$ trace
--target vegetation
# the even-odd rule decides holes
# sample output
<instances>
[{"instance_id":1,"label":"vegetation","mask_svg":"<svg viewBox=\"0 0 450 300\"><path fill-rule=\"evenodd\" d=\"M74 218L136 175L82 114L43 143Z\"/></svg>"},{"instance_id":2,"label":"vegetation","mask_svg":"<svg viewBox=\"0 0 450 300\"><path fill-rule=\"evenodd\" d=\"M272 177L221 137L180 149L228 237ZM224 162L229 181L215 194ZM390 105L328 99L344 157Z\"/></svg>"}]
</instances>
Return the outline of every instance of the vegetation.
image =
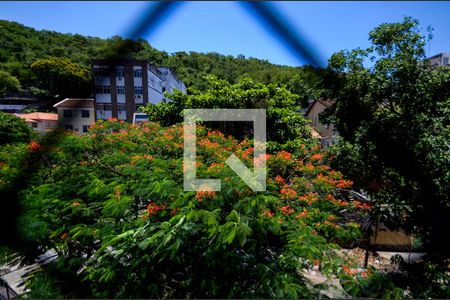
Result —
<instances>
[{"instance_id":1,"label":"vegetation","mask_svg":"<svg viewBox=\"0 0 450 300\"><path fill-rule=\"evenodd\" d=\"M170 101L157 104L150 104L142 110L149 115L150 120L157 121L166 126L177 124L183 121L183 109L190 109L224 108L237 109L241 109L262 108L266 109L267 123L267 140L284 144L290 140L301 139L310 139L310 132L306 126L309 122L297 111L300 107L297 105L298 96L289 92L287 89L278 87L274 84L266 85L259 83L254 83L252 80L244 78L235 84L231 84L224 80L219 80L212 76L205 78L205 83L209 85L205 92L193 92L190 96L180 92L167 95L170 99ZM251 136L252 132L252 124L246 126L240 122L234 124L229 122L210 122L208 126L219 129L226 134L230 134L236 137L242 137Z\"/></svg>"},{"instance_id":2,"label":"vegetation","mask_svg":"<svg viewBox=\"0 0 450 300\"><path fill-rule=\"evenodd\" d=\"M420 33L417 21L407 18L402 23L382 24L370 33L371 48L337 53L330 60L330 66L338 75L339 80L334 90L336 104L329 112L344 140L335 150L337 155L335 166L353 179L357 187L362 188L374 199L382 221L394 227L401 227L413 234L420 236L428 256L425 265L410 285L415 298L435 297L446 298L450 296L448 288L450 252L448 247L446 230L450 227L450 157L449 152L450 130L450 68L431 68L424 60L426 39ZM364 63L370 57L374 63L372 67L365 67Z\"/></svg>"},{"instance_id":3,"label":"vegetation","mask_svg":"<svg viewBox=\"0 0 450 300\"><path fill-rule=\"evenodd\" d=\"M17 78L4 71L0 71L0 97L4 96L7 93L15 92L19 91L20 87L20 84Z\"/></svg>"},{"instance_id":4,"label":"vegetation","mask_svg":"<svg viewBox=\"0 0 450 300\"><path fill-rule=\"evenodd\" d=\"M14 116L0 113L0 192L2 203L1 227L10 229L0 238L7 240L11 250L31 259L51 248L57 252L56 260L34 273L27 281L29 298L318 298L327 286L310 282L303 271L314 269L340 282L347 293L355 297L413 298L449 298L449 251L446 247L446 230L449 226L450 164L450 72L448 68L431 68L424 60L424 39L415 20L407 18L402 22L377 26L370 34L371 48L339 52L331 58L328 70L279 66L260 60L214 54L184 53L167 54L154 49L145 40L131 41L115 37L107 40L31 29L12 22L0 21L0 90L6 92L19 88L19 83L38 94L49 97L84 94L89 83L88 58L121 57L144 59L172 67L190 87L188 95L177 93L168 96L172 101L144 107L153 122L137 126L114 120L96 122L87 135L55 131L37 139L24 121ZM250 127L240 124L206 123L197 128L197 177L221 179L222 191L183 192L183 129L180 125L184 108L267 108L268 154L254 158ZM378 215L385 224L402 228L420 237L427 255L422 262L410 264L397 259L398 272L390 274L360 267L341 254L339 247L361 237L361 229L355 219ZM305 119L296 112L309 98L329 94L336 100L325 116L341 132L342 140L329 154L309 138ZM223 162L233 153L248 166L266 160L268 168L267 192L253 192ZM360 189L374 200L373 205L353 199L349 189Z\"/></svg>"},{"instance_id":5,"label":"vegetation","mask_svg":"<svg viewBox=\"0 0 450 300\"><path fill-rule=\"evenodd\" d=\"M322 273L347 277L352 265L337 254L338 244L360 236L359 226L345 214L352 210L364 214L368 207L357 201L349 201L344 192L352 183L328 167L319 148L304 146L293 154L286 151L278 151L256 158L257 163L266 159L268 167L268 192L252 192L223 162L232 152L249 166L253 164L252 141L245 139L240 141L216 131L209 131L203 127L198 128L197 162L199 178L222 178L222 191L183 192L183 131L180 126L162 127L152 122L138 127L112 120L97 122L88 135L67 134L60 143L51 147L35 142L15 152L23 158L30 155L41 164L19 196L24 213L18 224L23 239L41 251L53 249L59 254L56 261L32 276L28 283L31 288L31 297L120 298L159 298L164 297L231 298L298 298L313 297L319 293L298 270L320 266ZM22 168L15 158L2 162L1 172ZM370 275L359 271L353 277L358 278Z\"/></svg>"},{"instance_id":6,"label":"vegetation","mask_svg":"<svg viewBox=\"0 0 450 300\"><path fill-rule=\"evenodd\" d=\"M48 58L35 61L31 66L32 72L37 77L36 87L48 92L49 96L58 97L61 95L69 95L75 97L85 97L89 96L90 87L92 84L90 78L90 70L72 62L66 58L56 57L50 57Z\"/></svg>"},{"instance_id":7,"label":"vegetation","mask_svg":"<svg viewBox=\"0 0 450 300\"><path fill-rule=\"evenodd\" d=\"M58 67L67 67L66 73L72 76L74 67L78 75L80 69L88 69L90 60L96 58L135 58L149 61L159 65L169 66L190 89L197 90L204 90L208 87L203 78L207 75L213 75L220 79L226 80L231 83L237 83L241 77L247 77L257 82L265 83L284 84L293 92L301 95L300 99L304 105L306 100L327 92L323 87L323 77L326 70L317 69L308 66L302 67L293 67L274 65L265 60L251 58L227 56L216 53L177 52L172 54L163 51L159 51L149 45L148 41L141 39L135 41L125 40L117 36L107 39L66 34L43 30L39 31L14 22L0 20L0 69L14 76L22 82L24 86L45 87L46 89L50 87L45 73L33 72L31 65L40 60L47 60L56 61L56 58L66 58L66 62ZM70 89L60 94L61 97L76 96L72 93L78 91ZM89 94L91 91L87 85L78 93ZM81 78L89 81L90 74L84 74ZM47 94L54 95L55 91L48 91ZM77 74L74 78L78 82L79 78Z\"/></svg>"},{"instance_id":8,"label":"vegetation","mask_svg":"<svg viewBox=\"0 0 450 300\"><path fill-rule=\"evenodd\" d=\"M8 144L29 142L33 136L33 130L28 126L24 120L20 118L10 114L0 112L0 146Z\"/></svg>"}]
</instances>

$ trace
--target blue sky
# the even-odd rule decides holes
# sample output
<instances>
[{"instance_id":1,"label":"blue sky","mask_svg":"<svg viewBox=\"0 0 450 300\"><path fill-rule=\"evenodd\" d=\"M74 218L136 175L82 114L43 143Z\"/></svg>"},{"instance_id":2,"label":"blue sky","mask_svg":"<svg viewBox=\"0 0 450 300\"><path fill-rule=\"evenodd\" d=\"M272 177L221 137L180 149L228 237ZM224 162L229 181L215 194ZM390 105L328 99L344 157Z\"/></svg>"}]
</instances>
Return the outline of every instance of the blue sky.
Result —
<instances>
[{"instance_id":1,"label":"blue sky","mask_svg":"<svg viewBox=\"0 0 450 300\"><path fill-rule=\"evenodd\" d=\"M402 21L403 16L411 16L419 20L424 30L429 24L434 28L432 44L427 45L427 54L432 55L442 52L450 52L450 2L324 2L277 2L273 3L295 27L298 31L304 34L322 57L327 58L336 51L368 46L368 32L381 23ZM182 51L215 52L234 55L242 54L268 60L274 63L298 66L303 63L291 55L276 38L272 36L250 15L238 3L232 2L186 2L179 6L155 31L144 37L156 48L170 52ZM16 21L33 28L52 30L65 33L75 33L106 38L115 35L124 35L130 27L139 17L143 10L153 4L144 2L73 2L0 2L0 19Z\"/></svg>"}]
</instances>

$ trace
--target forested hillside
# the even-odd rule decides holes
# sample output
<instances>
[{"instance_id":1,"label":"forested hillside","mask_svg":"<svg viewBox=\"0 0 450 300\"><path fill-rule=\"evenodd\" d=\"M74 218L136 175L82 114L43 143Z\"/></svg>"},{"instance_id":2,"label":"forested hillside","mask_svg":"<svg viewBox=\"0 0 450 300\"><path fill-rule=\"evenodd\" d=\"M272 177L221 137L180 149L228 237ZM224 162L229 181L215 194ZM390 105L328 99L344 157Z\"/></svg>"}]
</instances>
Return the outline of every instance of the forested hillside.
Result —
<instances>
[{"instance_id":1,"label":"forested hillside","mask_svg":"<svg viewBox=\"0 0 450 300\"><path fill-rule=\"evenodd\" d=\"M18 23L0 20L0 71L4 71L19 80L22 87L34 87L33 92L49 96L54 96L48 87L48 80L53 74L44 74L42 69L50 73L56 69L58 77L62 76L61 69L67 70L67 77L76 80L80 80L80 74L86 74L87 78L77 86L90 86L83 83L90 82L89 61L94 58L119 57L142 59L152 62L158 65L165 65L171 67L186 84L189 88L204 90L206 87L203 79L204 75L214 75L235 84L242 77L248 77L258 82L284 84L293 92L301 95L303 102L307 99L318 96L324 92L322 79L325 75L325 71L306 66L302 67L295 67L276 65L266 60L247 58L243 55L235 56L213 53L182 52L170 53L153 48L146 40L130 41L117 36L106 39L75 34L65 34L44 30L36 30ZM61 96L73 96L74 90L65 90ZM91 92L87 89L81 93L87 95ZM54 57L65 58L67 60L55 60Z\"/></svg>"}]
</instances>

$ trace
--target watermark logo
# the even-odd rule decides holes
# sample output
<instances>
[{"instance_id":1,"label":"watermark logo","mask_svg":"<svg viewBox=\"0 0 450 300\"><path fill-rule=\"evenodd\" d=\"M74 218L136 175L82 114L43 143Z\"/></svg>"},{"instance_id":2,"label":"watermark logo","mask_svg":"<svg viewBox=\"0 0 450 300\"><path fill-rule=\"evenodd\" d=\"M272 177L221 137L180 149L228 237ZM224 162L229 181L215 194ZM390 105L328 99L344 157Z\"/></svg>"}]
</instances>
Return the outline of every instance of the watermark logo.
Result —
<instances>
[{"instance_id":1,"label":"watermark logo","mask_svg":"<svg viewBox=\"0 0 450 300\"><path fill-rule=\"evenodd\" d=\"M221 191L221 185L220 179L198 179L196 176L196 123L200 121L209 121L228 122L251 121L253 125L254 141L254 153L253 172L248 168L233 154L224 162L254 191L266 191L266 163L265 159L257 159L266 156L266 109L188 109L184 111L184 191Z\"/></svg>"}]
</instances>

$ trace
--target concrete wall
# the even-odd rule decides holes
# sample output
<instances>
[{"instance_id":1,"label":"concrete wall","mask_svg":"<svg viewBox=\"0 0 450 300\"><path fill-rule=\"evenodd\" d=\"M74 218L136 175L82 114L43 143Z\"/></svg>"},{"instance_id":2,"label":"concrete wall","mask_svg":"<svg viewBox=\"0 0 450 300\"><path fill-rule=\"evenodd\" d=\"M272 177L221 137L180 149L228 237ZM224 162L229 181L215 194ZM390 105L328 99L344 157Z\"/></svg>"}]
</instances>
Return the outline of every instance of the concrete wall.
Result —
<instances>
[{"instance_id":1,"label":"concrete wall","mask_svg":"<svg viewBox=\"0 0 450 300\"><path fill-rule=\"evenodd\" d=\"M83 125L91 125L95 122L94 109L92 108L71 108L57 107L58 117L58 127L65 129L67 125L72 125L74 131L83 134ZM72 110L72 117L64 117L64 110ZM89 118L82 117L82 110L89 110Z\"/></svg>"},{"instance_id":2,"label":"concrete wall","mask_svg":"<svg viewBox=\"0 0 450 300\"><path fill-rule=\"evenodd\" d=\"M307 118L312 121L311 125L322 136L322 138L328 140L330 144L334 143L334 137L338 134L333 130L335 129L334 125L328 125L320 123L319 118L319 114L323 112L327 107L325 105L318 101L316 101L313 106L308 113Z\"/></svg>"},{"instance_id":3,"label":"concrete wall","mask_svg":"<svg viewBox=\"0 0 450 300\"><path fill-rule=\"evenodd\" d=\"M58 121L54 120L43 120L35 123L37 127L33 127L32 123L27 123L33 130L39 133L44 133L51 129L57 128L58 126Z\"/></svg>"}]
</instances>

